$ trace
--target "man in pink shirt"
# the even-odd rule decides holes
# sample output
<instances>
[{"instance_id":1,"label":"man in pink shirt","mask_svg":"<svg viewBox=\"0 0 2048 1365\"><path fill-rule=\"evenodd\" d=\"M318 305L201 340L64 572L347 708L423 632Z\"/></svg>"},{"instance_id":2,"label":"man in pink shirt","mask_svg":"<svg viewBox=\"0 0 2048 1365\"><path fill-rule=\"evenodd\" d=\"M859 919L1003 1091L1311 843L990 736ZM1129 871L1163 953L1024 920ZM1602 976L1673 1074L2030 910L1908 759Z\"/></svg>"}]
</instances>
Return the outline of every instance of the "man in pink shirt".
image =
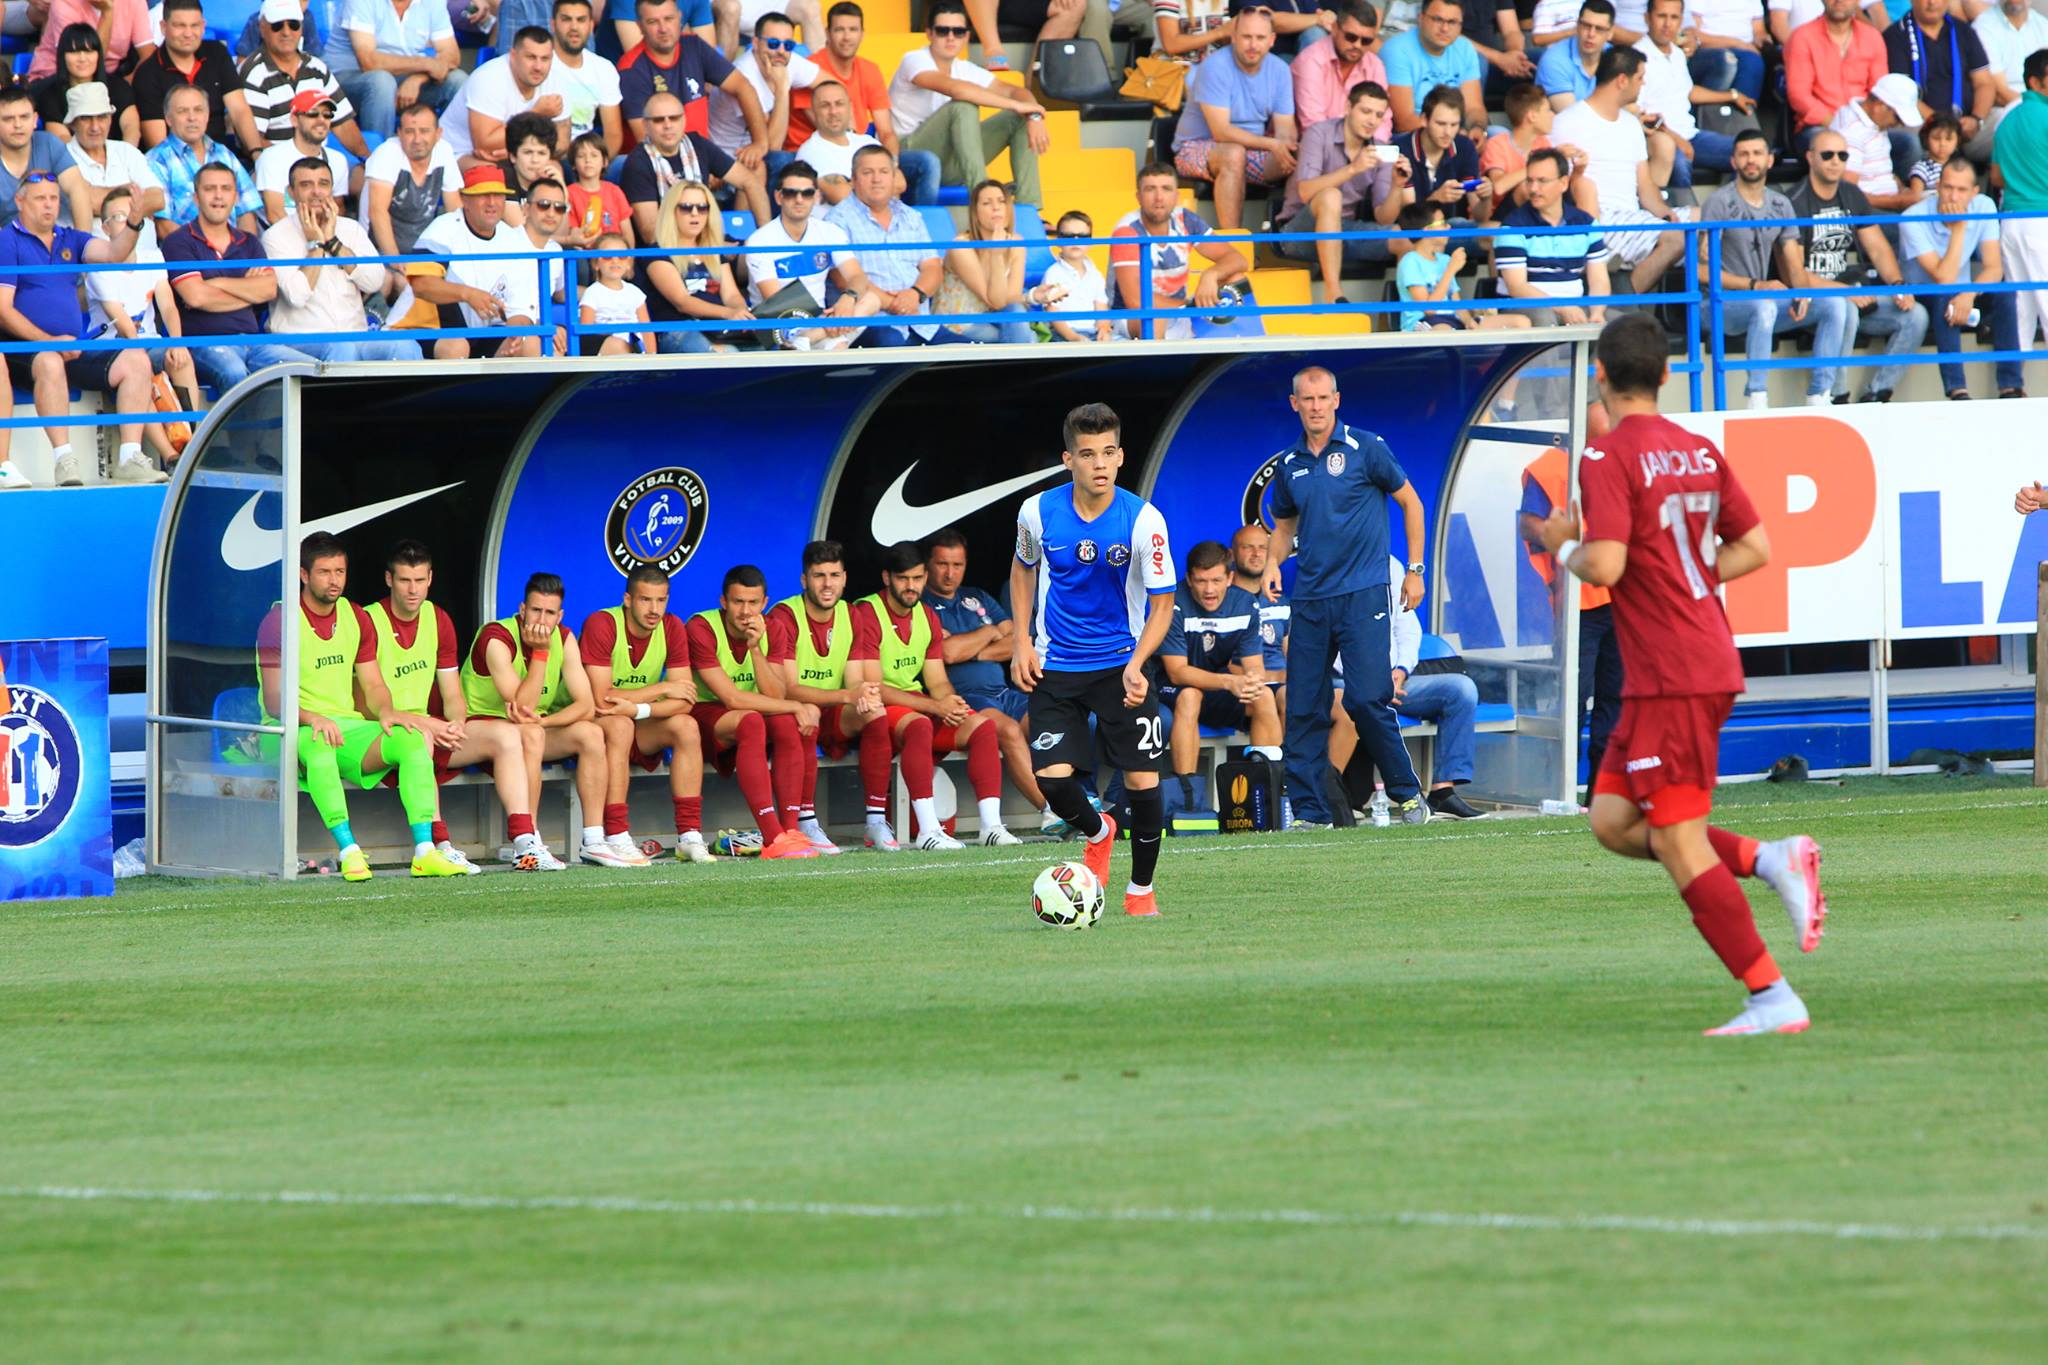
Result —
<instances>
[{"instance_id":1,"label":"man in pink shirt","mask_svg":"<svg viewBox=\"0 0 2048 1365\"><path fill-rule=\"evenodd\" d=\"M108 0L103 4L90 0L53 0L28 75L31 80L55 74L60 68L56 47L65 27L82 22L101 32L105 72L112 75L133 50L140 59L153 51L148 0Z\"/></svg>"},{"instance_id":2,"label":"man in pink shirt","mask_svg":"<svg viewBox=\"0 0 2048 1365\"><path fill-rule=\"evenodd\" d=\"M1380 57L1370 49L1379 36L1379 19L1371 0L1341 0L1333 6L1338 20L1329 37L1300 50L1291 65L1297 126L1305 130L1314 123L1344 116L1349 106L1348 94L1355 84L1367 80L1384 87L1387 78ZM1374 133L1374 139L1382 143L1392 138L1392 120L1389 112Z\"/></svg>"},{"instance_id":3,"label":"man in pink shirt","mask_svg":"<svg viewBox=\"0 0 2048 1365\"><path fill-rule=\"evenodd\" d=\"M1869 94L1876 81L1890 70L1884 40L1877 29L1862 19L1859 0L1824 0L1824 15L1792 30L1784 49L1787 92L1802 138L1816 129L1825 127L1842 107Z\"/></svg>"}]
</instances>

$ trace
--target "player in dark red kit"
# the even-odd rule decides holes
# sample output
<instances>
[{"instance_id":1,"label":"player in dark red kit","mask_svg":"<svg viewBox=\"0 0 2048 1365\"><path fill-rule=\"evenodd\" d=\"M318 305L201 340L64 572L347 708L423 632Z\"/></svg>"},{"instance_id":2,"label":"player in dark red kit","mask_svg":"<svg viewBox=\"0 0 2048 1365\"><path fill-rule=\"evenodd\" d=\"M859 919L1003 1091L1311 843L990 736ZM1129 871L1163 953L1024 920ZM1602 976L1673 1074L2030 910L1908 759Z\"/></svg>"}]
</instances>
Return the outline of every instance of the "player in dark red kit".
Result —
<instances>
[{"instance_id":1,"label":"player in dark red kit","mask_svg":"<svg viewBox=\"0 0 2048 1365\"><path fill-rule=\"evenodd\" d=\"M1662 327L1643 314L1627 314L1606 325L1595 346L1596 373L1613 428L1584 451L1578 476L1585 517L1581 530L1578 504L1554 511L1543 525L1543 544L1582 581L1610 588L1626 678L1622 709L1594 782L1590 824L1603 846L1627 857L1658 860L1676 883L1701 935L1751 995L1743 1011L1709 1037L1802 1032L1810 1025L1807 1009L1782 976L1760 937L1738 877L1759 876L1779 892L1803 951L1813 951L1821 936L1827 906L1819 885L1820 849L1807 835L1763 843L1708 824L1718 764L1718 735L1745 680L1717 588L1766 564L1769 540L1751 503L1714 443L1659 416L1656 396L1668 376L1668 347Z\"/></svg>"}]
</instances>

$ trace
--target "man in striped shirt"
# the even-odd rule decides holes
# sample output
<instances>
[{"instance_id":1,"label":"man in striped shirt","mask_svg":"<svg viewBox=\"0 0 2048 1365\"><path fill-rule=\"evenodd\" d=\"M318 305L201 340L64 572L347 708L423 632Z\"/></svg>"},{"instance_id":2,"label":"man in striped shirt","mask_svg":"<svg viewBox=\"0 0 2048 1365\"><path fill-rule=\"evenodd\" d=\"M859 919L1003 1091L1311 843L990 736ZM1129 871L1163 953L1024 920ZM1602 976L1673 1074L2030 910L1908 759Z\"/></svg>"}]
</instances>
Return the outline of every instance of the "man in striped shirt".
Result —
<instances>
[{"instance_id":1,"label":"man in striped shirt","mask_svg":"<svg viewBox=\"0 0 2048 1365\"><path fill-rule=\"evenodd\" d=\"M256 20L261 38L261 50L243 58L238 73L251 116L269 145L292 141L295 132L291 104L298 93L309 91L324 96L336 106L332 132L341 145L360 159L370 154L360 132L353 109L327 65L302 47L303 0L265 0ZM253 157L263 151L263 147L247 149Z\"/></svg>"},{"instance_id":2,"label":"man in striped shirt","mask_svg":"<svg viewBox=\"0 0 2048 1365\"><path fill-rule=\"evenodd\" d=\"M1495 268L1502 287L1511 299L1559 299L1605 297L1611 293L1607 268L1608 249L1591 215L1565 201L1571 163L1561 151L1546 147L1528 155L1525 183L1529 201L1507 213L1495 242ZM1563 305L1526 310L1534 326L1604 321L1604 306ZM1532 233L1523 229L1582 226L1582 232Z\"/></svg>"}]
</instances>

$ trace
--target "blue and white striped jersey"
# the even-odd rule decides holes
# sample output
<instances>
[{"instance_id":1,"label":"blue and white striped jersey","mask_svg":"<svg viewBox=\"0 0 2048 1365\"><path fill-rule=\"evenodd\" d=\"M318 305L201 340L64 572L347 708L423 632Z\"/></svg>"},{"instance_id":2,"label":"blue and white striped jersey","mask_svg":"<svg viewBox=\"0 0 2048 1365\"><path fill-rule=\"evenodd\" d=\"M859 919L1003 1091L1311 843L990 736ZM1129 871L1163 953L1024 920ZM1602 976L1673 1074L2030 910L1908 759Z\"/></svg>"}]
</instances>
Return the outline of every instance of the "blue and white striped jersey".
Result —
<instances>
[{"instance_id":1,"label":"blue and white striped jersey","mask_svg":"<svg viewBox=\"0 0 2048 1365\"><path fill-rule=\"evenodd\" d=\"M1091 522L1076 511L1071 483L1026 499L1019 512L1016 557L1021 564L1038 568L1035 629L1036 646L1045 669L1066 672L1088 672L1122 667L1130 661L1147 616L1149 594L1170 592L1178 581L1163 517L1152 504L1123 488L1116 489L1109 507Z\"/></svg>"}]
</instances>

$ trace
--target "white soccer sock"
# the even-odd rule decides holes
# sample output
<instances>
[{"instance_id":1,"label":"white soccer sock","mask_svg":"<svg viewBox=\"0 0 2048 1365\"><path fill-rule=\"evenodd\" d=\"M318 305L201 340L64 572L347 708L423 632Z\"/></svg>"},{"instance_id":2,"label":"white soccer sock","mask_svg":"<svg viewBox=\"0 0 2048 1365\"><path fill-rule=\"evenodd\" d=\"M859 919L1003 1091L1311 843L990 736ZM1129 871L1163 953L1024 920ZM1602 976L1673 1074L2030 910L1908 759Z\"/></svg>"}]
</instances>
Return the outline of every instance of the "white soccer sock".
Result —
<instances>
[{"instance_id":1,"label":"white soccer sock","mask_svg":"<svg viewBox=\"0 0 2048 1365\"><path fill-rule=\"evenodd\" d=\"M444 840L435 844L435 848L439 851L445 854L456 852L451 840Z\"/></svg>"},{"instance_id":2,"label":"white soccer sock","mask_svg":"<svg viewBox=\"0 0 2048 1365\"><path fill-rule=\"evenodd\" d=\"M918 834L941 832L941 822L936 814L935 799L929 797L912 800L912 807Z\"/></svg>"},{"instance_id":3,"label":"white soccer sock","mask_svg":"<svg viewBox=\"0 0 2048 1365\"><path fill-rule=\"evenodd\" d=\"M584 826L582 830L582 841L585 847L603 846L606 841L602 826Z\"/></svg>"},{"instance_id":4,"label":"white soccer sock","mask_svg":"<svg viewBox=\"0 0 2048 1365\"><path fill-rule=\"evenodd\" d=\"M120 443L118 454L120 462L141 462L144 458L141 445L135 442Z\"/></svg>"},{"instance_id":5,"label":"white soccer sock","mask_svg":"<svg viewBox=\"0 0 2048 1365\"><path fill-rule=\"evenodd\" d=\"M337 851L337 861L351 852L359 850L359 843L352 842Z\"/></svg>"},{"instance_id":6,"label":"white soccer sock","mask_svg":"<svg viewBox=\"0 0 2048 1365\"><path fill-rule=\"evenodd\" d=\"M1087 837L1086 842L1091 844L1101 842L1110 836L1111 827L1110 822L1107 818L1103 818L1100 827L1095 835Z\"/></svg>"},{"instance_id":7,"label":"white soccer sock","mask_svg":"<svg viewBox=\"0 0 2048 1365\"><path fill-rule=\"evenodd\" d=\"M982 830L986 832L1004 828L1001 813L1001 800L999 796L979 799L977 803L979 819Z\"/></svg>"},{"instance_id":8,"label":"white soccer sock","mask_svg":"<svg viewBox=\"0 0 2048 1365\"><path fill-rule=\"evenodd\" d=\"M1249 754L1258 754L1276 763L1284 761L1284 756L1282 749L1278 746L1267 746L1251 745L1245 750Z\"/></svg>"},{"instance_id":9,"label":"white soccer sock","mask_svg":"<svg viewBox=\"0 0 2048 1365\"><path fill-rule=\"evenodd\" d=\"M1758 844L1754 871L1757 877L1769 884L1774 884L1785 871L1785 851L1782 841L1767 841Z\"/></svg>"},{"instance_id":10,"label":"white soccer sock","mask_svg":"<svg viewBox=\"0 0 2048 1365\"><path fill-rule=\"evenodd\" d=\"M1149 894L1152 889L1150 885L1140 886L1134 882L1127 882L1126 895L1142 895Z\"/></svg>"},{"instance_id":11,"label":"white soccer sock","mask_svg":"<svg viewBox=\"0 0 2048 1365\"><path fill-rule=\"evenodd\" d=\"M51 447L51 453L53 461L61 460L68 457L73 453L71 443L66 442Z\"/></svg>"},{"instance_id":12,"label":"white soccer sock","mask_svg":"<svg viewBox=\"0 0 2048 1365\"><path fill-rule=\"evenodd\" d=\"M821 839L825 836L820 824L816 817L812 815L799 820L799 829L807 838Z\"/></svg>"},{"instance_id":13,"label":"white soccer sock","mask_svg":"<svg viewBox=\"0 0 2048 1365\"><path fill-rule=\"evenodd\" d=\"M413 857L416 859L427 855L434 851L434 844L430 841L415 843Z\"/></svg>"}]
</instances>

